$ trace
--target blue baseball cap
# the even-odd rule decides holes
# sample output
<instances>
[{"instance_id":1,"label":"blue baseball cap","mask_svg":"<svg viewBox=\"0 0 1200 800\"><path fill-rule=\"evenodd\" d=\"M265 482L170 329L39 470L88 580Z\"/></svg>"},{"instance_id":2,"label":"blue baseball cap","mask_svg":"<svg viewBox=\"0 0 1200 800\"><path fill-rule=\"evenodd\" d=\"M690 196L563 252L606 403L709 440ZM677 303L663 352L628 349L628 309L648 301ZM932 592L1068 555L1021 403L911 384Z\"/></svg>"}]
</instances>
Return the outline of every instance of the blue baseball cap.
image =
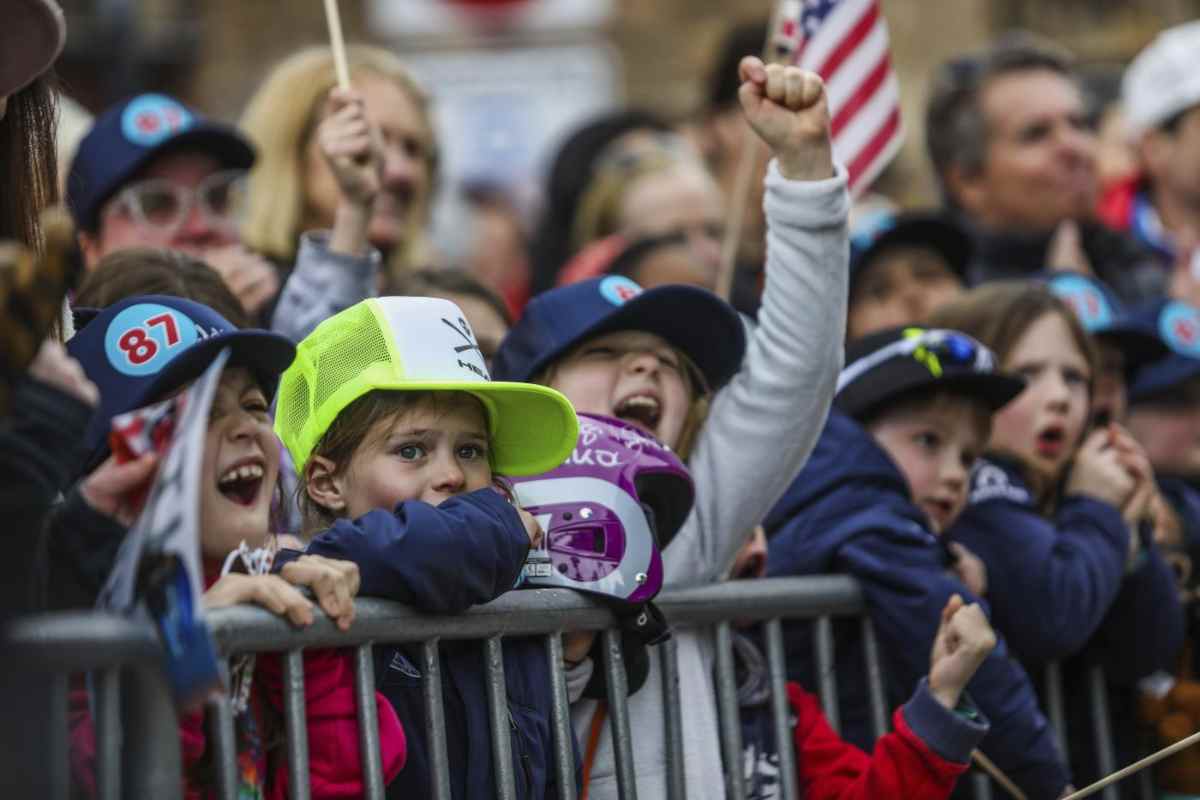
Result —
<instances>
[{"instance_id":1,"label":"blue baseball cap","mask_svg":"<svg viewBox=\"0 0 1200 800\"><path fill-rule=\"evenodd\" d=\"M492 372L496 380L530 381L551 364L580 343L600 335L628 329L656 334L687 355L696 365L710 389L715 390L730 380L740 367L746 345L743 324L734 308L704 288L680 285L664 285L646 291L626 276L609 275L550 290L535 297L527 306L522 317L504 339L494 359Z\"/></svg>"},{"instance_id":2,"label":"blue baseball cap","mask_svg":"<svg viewBox=\"0 0 1200 800\"><path fill-rule=\"evenodd\" d=\"M90 380L99 388L100 401L85 434L85 446L90 454L87 469L91 469L108 455L107 437L113 417L154 403L198 377L225 347L232 347L230 365L248 366L255 374L269 399L274 395L281 374L295 358L295 345L285 337L265 330L240 330L212 309L194 301L171 296L145 295L125 299L101 311L67 342L68 353L79 361Z\"/></svg>"},{"instance_id":3,"label":"blue baseball cap","mask_svg":"<svg viewBox=\"0 0 1200 800\"><path fill-rule=\"evenodd\" d=\"M972 241L962 226L946 215L935 211L919 211L899 213L881 209L869 212L855 224L850 236L850 284L854 284L875 255L892 246L907 245L929 248L940 254L955 275L965 283L968 267L974 252Z\"/></svg>"},{"instance_id":4,"label":"blue baseball cap","mask_svg":"<svg viewBox=\"0 0 1200 800\"><path fill-rule=\"evenodd\" d=\"M1168 348L1168 355L1138 369L1128 390L1130 403L1135 404L1149 400L1193 378L1200 377L1200 310L1178 300L1157 301L1134 315L1145 324L1153 327Z\"/></svg>"},{"instance_id":5,"label":"blue baseball cap","mask_svg":"<svg viewBox=\"0 0 1200 800\"><path fill-rule=\"evenodd\" d=\"M1093 277L1070 272L1044 274L1041 278L1052 292L1070 306L1087 332L1098 339L1106 341L1118 349L1123 355L1127 377L1139 367L1162 358L1168 353L1168 348L1156 331L1156 326L1146 319L1129 313L1107 285Z\"/></svg>"},{"instance_id":6,"label":"blue baseball cap","mask_svg":"<svg viewBox=\"0 0 1200 800\"><path fill-rule=\"evenodd\" d=\"M67 181L67 200L77 226L83 231L95 231L99 224L99 212L104 203L148 163L166 152L185 149L203 152L211 155L227 168L248 169L254 164L255 152L250 142L233 127L209 120L172 97L160 94L142 94L126 100L106 110L81 142L72 162Z\"/></svg>"}]
</instances>

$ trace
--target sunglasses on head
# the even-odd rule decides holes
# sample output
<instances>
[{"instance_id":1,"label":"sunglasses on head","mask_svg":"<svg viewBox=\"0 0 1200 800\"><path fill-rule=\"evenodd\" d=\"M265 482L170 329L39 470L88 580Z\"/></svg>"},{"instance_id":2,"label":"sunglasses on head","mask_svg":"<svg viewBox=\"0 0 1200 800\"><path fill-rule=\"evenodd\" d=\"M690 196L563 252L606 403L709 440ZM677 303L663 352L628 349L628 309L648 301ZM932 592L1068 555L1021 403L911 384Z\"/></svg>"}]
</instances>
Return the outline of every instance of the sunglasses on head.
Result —
<instances>
[{"instance_id":1,"label":"sunglasses on head","mask_svg":"<svg viewBox=\"0 0 1200 800\"><path fill-rule=\"evenodd\" d=\"M868 371L893 358L910 357L922 364L936 377L941 375L944 365L969 366L974 372L985 373L993 371L995 367L992 353L973 339L959 332L942 329L930 329L910 328L904 331L902 338L858 359L846 367L839 376L836 391L841 392L843 388L864 375Z\"/></svg>"}]
</instances>

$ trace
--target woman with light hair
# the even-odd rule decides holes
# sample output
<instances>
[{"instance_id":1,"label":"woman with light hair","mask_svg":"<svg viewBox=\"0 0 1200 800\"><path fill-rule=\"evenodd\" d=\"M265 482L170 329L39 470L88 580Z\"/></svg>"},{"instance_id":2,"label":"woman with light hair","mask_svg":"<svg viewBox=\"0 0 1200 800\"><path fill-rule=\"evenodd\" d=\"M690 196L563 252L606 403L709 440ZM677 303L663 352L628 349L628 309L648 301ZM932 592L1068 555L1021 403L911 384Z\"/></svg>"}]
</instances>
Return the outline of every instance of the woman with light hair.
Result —
<instances>
[{"instance_id":1,"label":"woman with light hair","mask_svg":"<svg viewBox=\"0 0 1200 800\"><path fill-rule=\"evenodd\" d=\"M319 142L318 127L335 109L328 96L337 83L329 47L315 47L292 54L273 68L250 101L241 120L241 128L257 146L258 159L250 175L248 205L243 237L249 247L283 264L296 264L303 231L333 228L341 195L339 184ZM366 258L372 258L371 247L379 251L390 274L395 278L424 262L430 198L437 171L437 152L426 97L395 55L381 48L354 45L347 50L351 81L380 137L379 187L368 213Z\"/></svg>"}]
</instances>

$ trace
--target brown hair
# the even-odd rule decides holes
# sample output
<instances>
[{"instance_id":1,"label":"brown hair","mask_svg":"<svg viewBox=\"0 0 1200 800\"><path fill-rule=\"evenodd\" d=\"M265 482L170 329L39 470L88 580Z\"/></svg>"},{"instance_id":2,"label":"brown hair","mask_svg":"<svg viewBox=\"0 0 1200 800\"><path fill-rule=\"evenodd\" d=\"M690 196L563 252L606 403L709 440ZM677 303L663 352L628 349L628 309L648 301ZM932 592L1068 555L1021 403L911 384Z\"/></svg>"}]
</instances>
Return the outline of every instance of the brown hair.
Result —
<instances>
[{"instance_id":1,"label":"brown hair","mask_svg":"<svg viewBox=\"0 0 1200 800\"><path fill-rule=\"evenodd\" d=\"M460 295L480 300L490 308L510 327L513 323L512 315L502 298L491 288L482 282L469 271L460 268L422 269L398 277L385 276L383 295L416 297L451 295Z\"/></svg>"},{"instance_id":2,"label":"brown hair","mask_svg":"<svg viewBox=\"0 0 1200 800\"><path fill-rule=\"evenodd\" d=\"M862 427L869 428L888 417L922 411L930 411L936 414L965 403L971 408L973 428L979 436L981 446L986 446L991 434L993 414L992 410L984 401L964 392L956 392L953 388L939 389L932 389L925 387L900 394L859 416L859 422Z\"/></svg>"},{"instance_id":3,"label":"brown hair","mask_svg":"<svg viewBox=\"0 0 1200 800\"><path fill-rule=\"evenodd\" d=\"M248 315L217 272L201 261L178 251L152 248L133 248L114 252L105 257L84 278L75 297L74 306L81 308L104 308L129 297L152 294L180 297L206 305L223 316L237 328L250 327Z\"/></svg>"},{"instance_id":4,"label":"brown hair","mask_svg":"<svg viewBox=\"0 0 1200 800\"><path fill-rule=\"evenodd\" d=\"M448 401L453 402L465 397L477 402L473 396L463 392L449 391L416 391L372 390L354 400L341 411L316 444L309 458L310 465L313 456L320 456L336 464L334 476L343 474L360 448L375 442L380 435L383 423L389 423L413 409L426 404L437 406ZM307 492L307 464L299 471L296 500L302 516L302 531L304 538L333 525L342 515L317 503Z\"/></svg>"},{"instance_id":5,"label":"brown hair","mask_svg":"<svg viewBox=\"0 0 1200 800\"><path fill-rule=\"evenodd\" d=\"M43 74L27 86L8 97L7 110L0 120L0 175L4 175L5 187L0 193L0 240L13 239L33 249L41 250L40 212L58 200L56 137L57 101L52 75Z\"/></svg>"}]
</instances>

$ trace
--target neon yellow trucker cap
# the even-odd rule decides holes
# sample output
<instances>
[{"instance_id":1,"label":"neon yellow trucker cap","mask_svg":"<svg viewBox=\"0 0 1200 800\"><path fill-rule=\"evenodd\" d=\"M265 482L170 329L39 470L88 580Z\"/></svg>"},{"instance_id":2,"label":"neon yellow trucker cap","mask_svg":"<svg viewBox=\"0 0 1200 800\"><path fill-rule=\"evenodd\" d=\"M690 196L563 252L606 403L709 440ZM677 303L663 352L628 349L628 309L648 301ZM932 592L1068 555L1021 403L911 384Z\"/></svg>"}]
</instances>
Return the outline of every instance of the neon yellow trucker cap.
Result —
<instances>
[{"instance_id":1,"label":"neon yellow trucker cap","mask_svg":"<svg viewBox=\"0 0 1200 800\"><path fill-rule=\"evenodd\" d=\"M290 453L301 476L312 451L341 411L356 399L373 390L428 391L464 391L479 399L487 411L492 466L497 474L519 476L539 474L558 467L572 453L578 434L577 414L565 396L549 387L526 383L491 381L473 331L458 306L448 300L416 297L386 297L363 300L324 321L298 345L294 362L283 374L277 394L275 430Z\"/></svg>"}]
</instances>

